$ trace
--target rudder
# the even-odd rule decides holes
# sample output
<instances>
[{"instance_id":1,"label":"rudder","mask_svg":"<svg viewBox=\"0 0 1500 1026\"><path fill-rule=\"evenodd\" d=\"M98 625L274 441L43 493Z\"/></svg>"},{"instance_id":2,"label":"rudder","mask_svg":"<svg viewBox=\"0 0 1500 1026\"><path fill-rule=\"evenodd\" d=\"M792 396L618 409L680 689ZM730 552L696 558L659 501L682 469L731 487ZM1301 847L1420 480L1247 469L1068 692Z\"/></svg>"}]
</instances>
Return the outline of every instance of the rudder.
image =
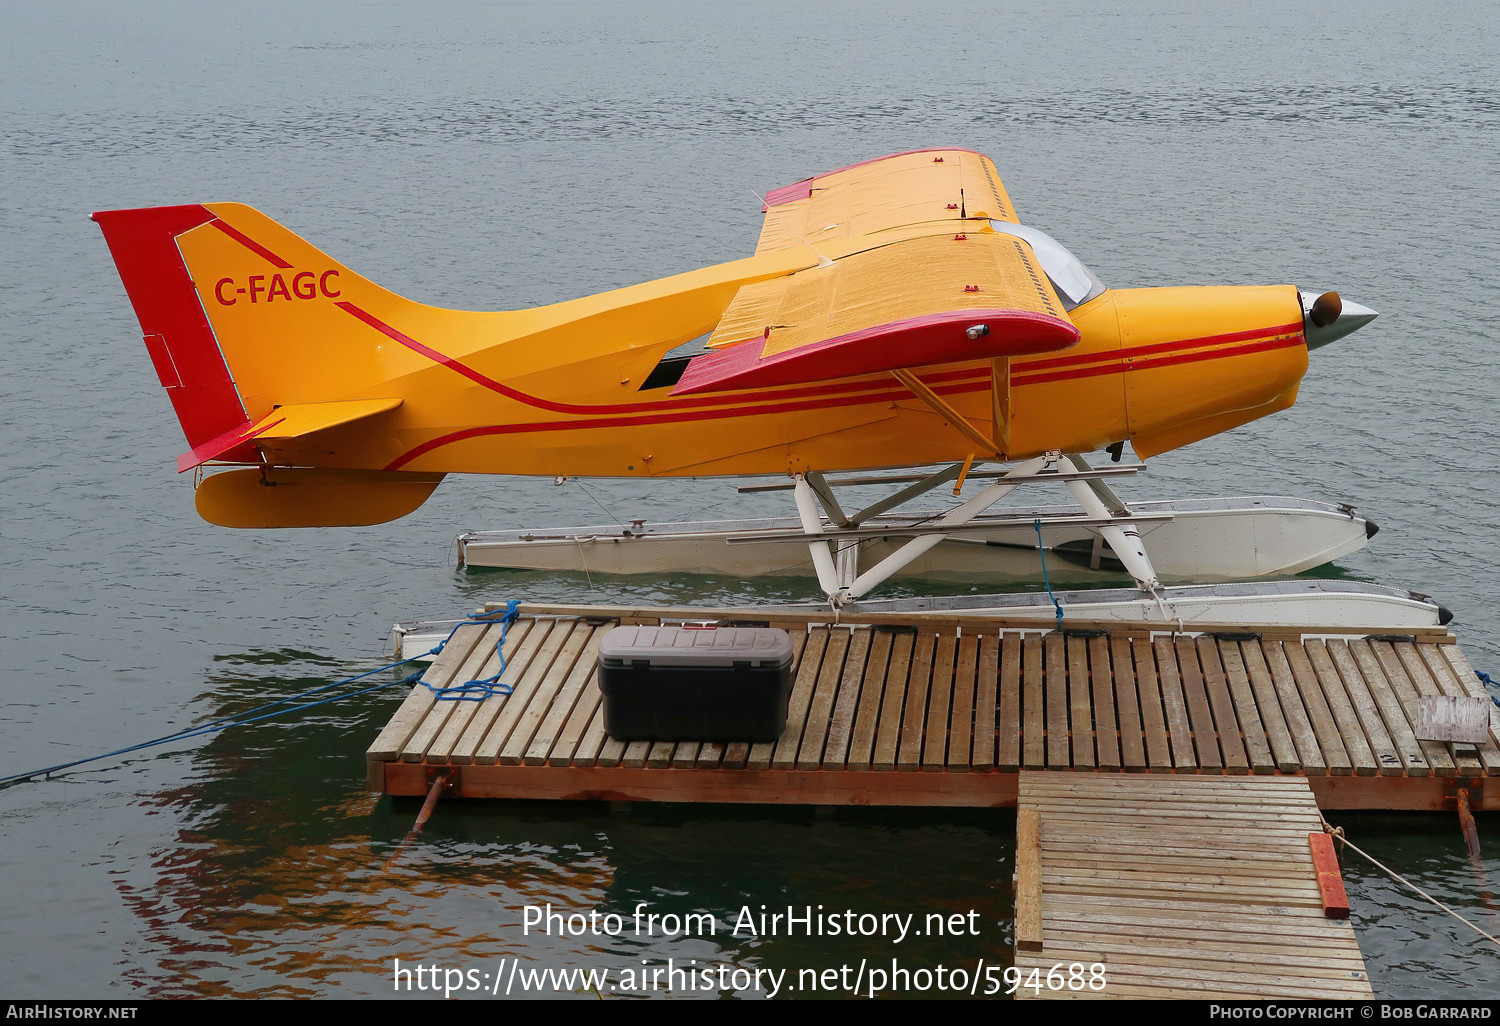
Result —
<instances>
[{"instance_id":1,"label":"rudder","mask_svg":"<svg viewBox=\"0 0 1500 1026\"><path fill-rule=\"evenodd\" d=\"M250 420L177 245L176 236L213 221L217 216L203 205L194 205L103 211L91 215L102 230L144 334L144 341L160 382L167 391L190 447L197 449L242 427Z\"/></svg>"}]
</instances>

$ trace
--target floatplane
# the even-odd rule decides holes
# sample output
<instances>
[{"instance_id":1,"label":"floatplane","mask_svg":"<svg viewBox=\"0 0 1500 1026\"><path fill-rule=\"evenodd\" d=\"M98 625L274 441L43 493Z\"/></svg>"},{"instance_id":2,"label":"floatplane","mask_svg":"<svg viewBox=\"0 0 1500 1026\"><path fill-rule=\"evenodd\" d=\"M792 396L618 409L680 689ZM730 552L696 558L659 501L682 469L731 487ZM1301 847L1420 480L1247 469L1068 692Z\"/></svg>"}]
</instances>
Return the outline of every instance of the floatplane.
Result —
<instances>
[{"instance_id":1,"label":"floatplane","mask_svg":"<svg viewBox=\"0 0 1500 1026\"><path fill-rule=\"evenodd\" d=\"M1133 588L1061 596L1092 618L1387 624L1433 623L1442 613L1425 597L1369 585L1311 581L1175 586L1163 582L1291 574L1359 548L1375 527L1347 506L1268 498L1125 504L1108 482L1143 465L1118 463L1126 443L1144 460L1291 407L1311 352L1369 323L1375 311L1296 286L1108 288L1059 242L1020 221L991 159L963 149L928 149L887 156L803 180L765 195L760 240L751 257L567 302L511 312L468 312L424 306L378 287L253 208L228 202L95 213L144 331L146 347L189 442L177 470L197 470L196 509L210 523L239 529L381 524L414 511L449 473L625 478L781 476L797 516L775 520L467 534L461 542L468 564L626 572L686 569L744 574L805 565L834 606L874 605L866 596L895 575L1003 575L1015 560L1125 573ZM1069 489L1071 505L995 510L1015 489L1051 481ZM1007 595L966 597L961 608L1051 616L1053 601ZM925 494L970 495L936 514L894 512ZM884 490L855 510L839 500L859 488Z\"/></svg>"}]
</instances>

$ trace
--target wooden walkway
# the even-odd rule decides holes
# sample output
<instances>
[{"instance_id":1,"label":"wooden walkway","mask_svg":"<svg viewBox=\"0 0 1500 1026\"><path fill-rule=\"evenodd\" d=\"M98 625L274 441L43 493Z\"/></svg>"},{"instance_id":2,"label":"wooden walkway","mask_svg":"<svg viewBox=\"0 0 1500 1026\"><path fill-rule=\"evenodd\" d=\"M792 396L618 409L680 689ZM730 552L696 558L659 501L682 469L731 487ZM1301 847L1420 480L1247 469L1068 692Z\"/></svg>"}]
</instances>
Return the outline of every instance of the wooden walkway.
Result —
<instances>
[{"instance_id":1,"label":"wooden walkway","mask_svg":"<svg viewBox=\"0 0 1500 1026\"><path fill-rule=\"evenodd\" d=\"M1307 837L1322 832L1317 805L1305 780L1298 777L1168 776L1022 772L1018 823L1035 822L1017 848L1017 965L1026 981L1036 969L1036 986L1017 990L1020 998L1372 998L1371 986L1349 921L1325 917ZM1047 988L1046 975L1060 964L1055 980L1065 980L1073 963L1082 964L1077 989ZM1103 977L1102 989L1090 990L1086 981Z\"/></svg>"},{"instance_id":2,"label":"wooden walkway","mask_svg":"<svg viewBox=\"0 0 1500 1026\"><path fill-rule=\"evenodd\" d=\"M1435 809L1452 806L1457 786L1468 789L1472 806L1486 809L1485 778L1500 774L1500 710L1491 710L1491 736L1479 747L1416 740L1413 730L1418 695L1483 695L1472 669L1447 630L1431 629L1403 638L1311 639L1283 628L1229 635L1155 634L1139 625L1091 631L1040 632L1036 624L917 614L829 625L827 613L777 617L799 652L787 731L775 744L619 743L605 735L595 669L598 640L613 625L678 619L742 622L754 611L648 610L599 607L524 607L505 644L513 695L474 702L436 702L426 688L416 687L368 751L370 789L398 794L425 794L434 772L447 773L454 794L476 797L996 806L1015 805L1020 769L1222 775L1305 774L1323 808ZM424 679L440 687L495 674L498 624L461 626Z\"/></svg>"}]
</instances>

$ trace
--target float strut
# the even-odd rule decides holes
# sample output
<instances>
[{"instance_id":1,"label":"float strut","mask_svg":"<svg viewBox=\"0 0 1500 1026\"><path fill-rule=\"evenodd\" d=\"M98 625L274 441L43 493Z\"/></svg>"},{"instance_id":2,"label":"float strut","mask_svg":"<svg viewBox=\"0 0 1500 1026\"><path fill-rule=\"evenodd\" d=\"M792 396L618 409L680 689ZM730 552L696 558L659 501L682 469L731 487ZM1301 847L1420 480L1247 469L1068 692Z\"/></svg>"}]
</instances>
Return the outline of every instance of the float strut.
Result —
<instances>
[{"instance_id":1,"label":"float strut","mask_svg":"<svg viewBox=\"0 0 1500 1026\"><path fill-rule=\"evenodd\" d=\"M899 570L921 556L946 538L941 532L914 537L900 548L857 578L847 589L847 598L855 600L859 599ZM1019 486L1020 482L1008 482L1003 476L969 500L959 505L937 522L936 527L953 527L965 525ZM1009 476L1027 477L1053 462L1057 457L1043 456L1019 464L1009 472Z\"/></svg>"},{"instance_id":2,"label":"float strut","mask_svg":"<svg viewBox=\"0 0 1500 1026\"><path fill-rule=\"evenodd\" d=\"M841 591L838 571L828 542L816 540L808 543L809 549L820 585L824 593L832 600L836 599ZM818 511L816 496L813 488L805 476L800 474L795 477L794 495L803 530L807 534L825 534L822 519Z\"/></svg>"}]
</instances>

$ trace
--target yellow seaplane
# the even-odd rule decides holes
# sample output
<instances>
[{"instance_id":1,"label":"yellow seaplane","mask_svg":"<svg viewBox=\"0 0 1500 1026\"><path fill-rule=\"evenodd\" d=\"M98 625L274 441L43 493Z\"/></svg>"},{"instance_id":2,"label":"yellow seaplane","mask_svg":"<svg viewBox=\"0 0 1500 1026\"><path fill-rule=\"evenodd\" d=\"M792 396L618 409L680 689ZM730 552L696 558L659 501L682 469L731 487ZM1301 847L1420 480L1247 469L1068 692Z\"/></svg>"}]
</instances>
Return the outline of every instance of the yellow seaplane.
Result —
<instances>
[{"instance_id":1,"label":"yellow seaplane","mask_svg":"<svg viewBox=\"0 0 1500 1026\"><path fill-rule=\"evenodd\" d=\"M1147 592L1162 584L1140 537L1174 514L1132 511L1105 483L1109 475L1139 468L1092 465L1082 454L1130 445L1146 459L1292 406L1311 351L1371 321L1374 311L1290 285L1109 289L1053 238L1021 222L990 158L965 149L928 149L886 156L800 181L765 195L761 238L751 257L554 305L508 312L466 312L421 305L377 286L253 208L228 202L95 213L145 335L146 348L188 439L178 470L212 469L196 487L196 510L210 523L242 529L378 524L413 512L449 473L628 478L787 475L798 520L720 539L791 545L806 554L827 598L849 603L968 532L1023 526L1082 529ZM1062 513L997 525L986 513L1015 488L1036 479L1066 483L1078 505ZM934 466L938 470L873 479L901 487L856 512L844 512L834 490L869 478L829 479L828 473ZM892 523L886 513L925 491L974 479L973 497L939 516ZM1322 561L1343 541L1278 561L1283 573ZM1344 508L1331 518L1353 523L1358 545L1370 528ZM858 561L879 545L879 560L861 572Z\"/></svg>"}]
</instances>

